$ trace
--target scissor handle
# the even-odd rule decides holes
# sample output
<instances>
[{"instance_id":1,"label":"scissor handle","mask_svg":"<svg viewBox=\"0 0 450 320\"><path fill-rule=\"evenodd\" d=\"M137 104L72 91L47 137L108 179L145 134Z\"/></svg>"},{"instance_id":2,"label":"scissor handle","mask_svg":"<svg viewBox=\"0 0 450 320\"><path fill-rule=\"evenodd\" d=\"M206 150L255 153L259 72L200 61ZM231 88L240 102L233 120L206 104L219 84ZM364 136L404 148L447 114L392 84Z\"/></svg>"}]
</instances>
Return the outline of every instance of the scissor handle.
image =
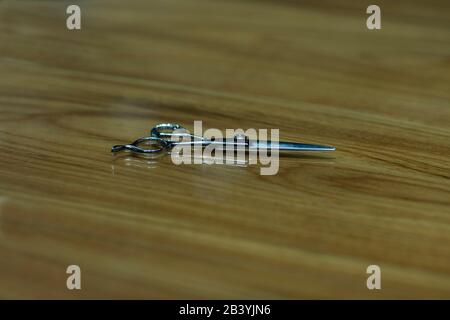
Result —
<instances>
[{"instance_id":1,"label":"scissor handle","mask_svg":"<svg viewBox=\"0 0 450 320\"><path fill-rule=\"evenodd\" d=\"M187 137L191 140L195 140L197 141L204 140L204 138L200 136L196 136L189 133L187 129L178 124L166 123L168 124L159 124L151 129L151 136L162 139L168 142L178 142L180 137ZM179 131L176 134L175 131Z\"/></svg>"},{"instance_id":2,"label":"scissor handle","mask_svg":"<svg viewBox=\"0 0 450 320\"><path fill-rule=\"evenodd\" d=\"M146 138L141 138L137 140L130 144L124 145L119 145L113 146L111 152L116 153L123 151L128 151L148 156L155 156L167 154L170 150L171 146L168 142L163 139L155 137L144 137ZM141 145L145 145L153 148L142 148Z\"/></svg>"},{"instance_id":3,"label":"scissor handle","mask_svg":"<svg viewBox=\"0 0 450 320\"><path fill-rule=\"evenodd\" d=\"M151 136L154 137L162 139L165 138L171 138L175 130L185 129L185 128L178 124L164 123L163 124L159 124L152 128L151 131Z\"/></svg>"}]
</instances>

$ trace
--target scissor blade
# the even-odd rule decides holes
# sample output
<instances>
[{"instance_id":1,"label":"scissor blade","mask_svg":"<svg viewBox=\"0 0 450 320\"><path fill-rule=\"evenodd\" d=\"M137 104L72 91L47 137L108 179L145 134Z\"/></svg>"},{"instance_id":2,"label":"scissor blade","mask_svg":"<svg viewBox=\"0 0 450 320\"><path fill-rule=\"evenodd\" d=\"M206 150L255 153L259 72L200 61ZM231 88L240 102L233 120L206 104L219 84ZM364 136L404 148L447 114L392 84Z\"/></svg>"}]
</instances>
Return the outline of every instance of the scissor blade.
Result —
<instances>
[{"instance_id":1,"label":"scissor blade","mask_svg":"<svg viewBox=\"0 0 450 320\"><path fill-rule=\"evenodd\" d=\"M278 142L278 150L283 151L335 151L336 148L331 146L311 144L298 143L288 142ZM265 148L269 149L272 148L276 148L276 144L274 144L270 141L266 142L260 142L262 141L254 142L254 141L250 143L250 148Z\"/></svg>"},{"instance_id":2,"label":"scissor blade","mask_svg":"<svg viewBox=\"0 0 450 320\"><path fill-rule=\"evenodd\" d=\"M335 151L336 148L332 146L321 145L311 144L298 143L284 142L279 142L279 150L303 151Z\"/></svg>"}]
</instances>

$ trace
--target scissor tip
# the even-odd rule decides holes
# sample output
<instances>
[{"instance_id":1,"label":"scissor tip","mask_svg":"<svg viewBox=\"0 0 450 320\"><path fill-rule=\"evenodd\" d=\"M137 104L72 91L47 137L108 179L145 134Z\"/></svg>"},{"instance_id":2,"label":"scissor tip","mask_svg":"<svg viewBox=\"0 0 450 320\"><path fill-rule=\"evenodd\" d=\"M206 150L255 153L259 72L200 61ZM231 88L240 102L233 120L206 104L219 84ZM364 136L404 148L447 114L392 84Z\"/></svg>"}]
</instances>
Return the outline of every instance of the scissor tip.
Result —
<instances>
[{"instance_id":1,"label":"scissor tip","mask_svg":"<svg viewBox=\"0 0 450 320\"><path fill-rule=\"evenodd\" d=\"M124 150L124 145L116 145L112 147L111 150L112 153L117 153L123 150Z\"/></svg>"},{"instance_id":2,"label":"scissor tip","mask_svg":"<svg viewBox=\"0 0 450 320\"><path fill-rule=\"evenodd\" d=\"M319 146L314 147L316 148L311 148L311 151L335 151L336 149L335 147L331 146L323 146L319 145Z\"/></svg>"},{"instance_id":3,"label":"scissor tip","mask_svg":"<svg viewBox=\"0 0 450 320\"><path fill-rule=\"evenodd\" d=\"M305 150L313 151L317 151L322 152L322 151L326 152L330 151L334 151L337 149L333 146L321 145L305 145Z\"/></svg>"}]
</instances>

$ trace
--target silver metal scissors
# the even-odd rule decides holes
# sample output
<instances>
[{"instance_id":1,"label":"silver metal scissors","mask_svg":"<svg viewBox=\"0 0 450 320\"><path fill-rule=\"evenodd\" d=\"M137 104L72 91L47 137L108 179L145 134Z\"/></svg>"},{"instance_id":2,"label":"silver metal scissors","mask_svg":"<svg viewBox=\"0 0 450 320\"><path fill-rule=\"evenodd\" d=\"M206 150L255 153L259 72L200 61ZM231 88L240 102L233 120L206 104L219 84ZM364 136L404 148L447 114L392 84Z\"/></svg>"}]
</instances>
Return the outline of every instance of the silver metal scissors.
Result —
<instances>
[{"instance_id":1,"label":"silver metal scissors","mask_svg":"<svg viewBox=\"0 0 450 320\"><path fill-rule=\"evenodd\" d=\"M174 146L179 145L189 145L193 146L198 145L204 146L211 145L216 145L225 147L230 146L243 148L246 150L253 150L277 148L280 151L334 151L336 147L322 145L286 142L282 142L274 143L270 141L251 140L245 136L238 135L233 139L227 139L219 140L207 139L187 133L187 130L180 125L167 123L168 124L159 124L151 129L150 136L139 139L130 144L113 146L111 151L114 153L125 151L148 156L154 156L163 155L169 153ZM174 137L183 137L183 141L175 141Z\"/></svg>"}]
</instances>

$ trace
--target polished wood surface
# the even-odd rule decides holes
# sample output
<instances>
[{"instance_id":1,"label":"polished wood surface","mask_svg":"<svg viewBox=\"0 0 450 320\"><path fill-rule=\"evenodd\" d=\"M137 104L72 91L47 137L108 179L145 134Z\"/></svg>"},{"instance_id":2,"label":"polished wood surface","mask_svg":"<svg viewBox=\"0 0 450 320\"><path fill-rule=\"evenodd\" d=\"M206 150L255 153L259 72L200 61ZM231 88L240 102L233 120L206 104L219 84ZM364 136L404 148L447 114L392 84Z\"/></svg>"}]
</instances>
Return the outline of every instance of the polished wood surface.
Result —
<instances>
[{"instance_id":1,"label":"polished wood surface","mask_svg":"<svg viewBox=\"0 0 450 320\"><path fill-rule=\"evenodd\" d=\"M0 298L450 298L450 126L450 22L448 1L377 1L382 11L382 30L372 31L365 28L367 1L209 1L203 0L77 1L82 10L82 30L69 32L65 25L67 1L5 1L0 4ZM280 128L281 139L336 145L335 153L283 157L276 176L260 176L258 166L204 165L174 166L168 156L155 162L126 156L112 157L109 151L113 144L126 143L145 135L156 122L176 122L191 128L194 120L203 120L205 128ZM82 273L82 290L66 289L67 265L80 265ZM368 290L366 268L373 264L381 266L382 290Z\"/></svg>"}]
</instances>

